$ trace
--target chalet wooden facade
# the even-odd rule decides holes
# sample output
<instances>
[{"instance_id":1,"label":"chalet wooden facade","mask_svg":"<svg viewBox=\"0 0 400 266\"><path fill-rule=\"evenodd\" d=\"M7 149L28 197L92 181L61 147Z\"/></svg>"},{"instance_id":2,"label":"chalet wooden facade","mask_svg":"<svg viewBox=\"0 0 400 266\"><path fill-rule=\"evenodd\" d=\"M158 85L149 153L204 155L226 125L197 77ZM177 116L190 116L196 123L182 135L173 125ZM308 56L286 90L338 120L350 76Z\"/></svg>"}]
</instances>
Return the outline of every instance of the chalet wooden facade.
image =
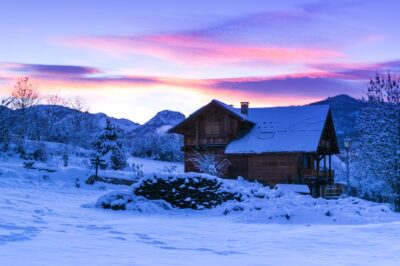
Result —
<instances>
[{"instance_id":1,"label":"chalet wooden facade","mask_svg":"<svg viewBox=\"0 0 400 266\"><path fill-rule=\"evenodd\" d=\"M217 154L229 160L230 164L223 176L227 178L233 178L240 176L250 179L255 179L267 185L273 186L278 183L285 183L308 184L312 190L313 196L319 196L319 192L323 187L334 183L334 173L331 166L331 155L339 153L339 150L333 120L329 106L322 105L316 106L263 108L249 108L248 102L242 102L240 110L219 101L215 99L195 112L179 124L172 128L170 132L184 135L185 172L196 172L197 170L189 159L193 156L193 151Z\"/></svg>"}]
</instances>

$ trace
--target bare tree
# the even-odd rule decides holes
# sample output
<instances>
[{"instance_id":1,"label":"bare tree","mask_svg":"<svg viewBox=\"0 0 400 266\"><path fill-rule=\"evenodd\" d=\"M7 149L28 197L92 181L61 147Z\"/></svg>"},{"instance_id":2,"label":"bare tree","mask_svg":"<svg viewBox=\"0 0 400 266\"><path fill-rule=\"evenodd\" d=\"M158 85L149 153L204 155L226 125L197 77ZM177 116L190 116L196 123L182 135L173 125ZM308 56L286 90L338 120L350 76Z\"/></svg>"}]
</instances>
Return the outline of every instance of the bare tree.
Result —
<instances>
[{"instance_id":1,"label":"bare tree","mask_svg":"<svg viewBox=\"0 0 400 266\"><path fill-rule=\"evenodd\" d=\"M72 142L78 145L83 146L88 143L88 139L94 136L87 135L94 132L97 125L93 119L89 119L88 115L89 107L84 100L80 97L76 97L69 101L69 107L77 111L74 114L70 119L71 133L70 138Z\"/></svg>"},{"instance_id":2,"label":"bare tree","mask_svg":"<svg viewBox=\"0 0 400 266\"><path fill-rule=\"evenodd\" d=\"M89 112L90 108L89 107L86 103L81 97L77 96L68 101L68 107L72 108L73 109L77 110L81 112Z\"/></svg>"},{"instance_id":3,"label":"bare tree","mask_svg":"<svg viewBox=\"0 0 400 266\"><path fill-rule=\"evenodd\" d=\"M13 123L14 133L22 138L31 137L35 134L34 138L38 138L38 129L40 129L39 121L36 121L38 117L38 114L36 114L35 110L28 110L32 107L39 103L40 98L39 93L35 86L31 83L29 77L24 77L18 79L11 93L12 102L11 102L10 106L17 111L14 112Z\"/></svg>"},{"instance_id":4,"label":"bare tree","mask_svg":"<svg viewBox=\"0 0 400 266\"><path fill-rule=\"evenodd\" d=\"M191 162L197 169L199 172L204 173L219 177L222 177L229 166L231 164L228 159L225 158L221 155L215 153L207 152L201 153L197 151L194 151L192 155L187 161Z\"/></svg>"},{"instance_id":5,"label":"bare tree","mask_svg":"<svg viewBox=\"0 0 400 266\"><path fill-rule=\"evenodd\" d=\"M29 107L36 105L39 101L40 97L38 91L30 81L28 77L23 77L25 78L19 78L12 92L12 105L15 109L19 109L24 110Z\"/></svg>"},{"instance_id":6,"label":"bare tree","mask_svg":"<svg viewBox=\"0 0 400 266\"><path fill-rule=\"evenodd\" d=\"M48 94L44 96L44 98L45 102L49 105L65 106L69 106L69 100L66 98L61 96L57 93L51 93L53 94Z\"/></svg>"}]
</instances>

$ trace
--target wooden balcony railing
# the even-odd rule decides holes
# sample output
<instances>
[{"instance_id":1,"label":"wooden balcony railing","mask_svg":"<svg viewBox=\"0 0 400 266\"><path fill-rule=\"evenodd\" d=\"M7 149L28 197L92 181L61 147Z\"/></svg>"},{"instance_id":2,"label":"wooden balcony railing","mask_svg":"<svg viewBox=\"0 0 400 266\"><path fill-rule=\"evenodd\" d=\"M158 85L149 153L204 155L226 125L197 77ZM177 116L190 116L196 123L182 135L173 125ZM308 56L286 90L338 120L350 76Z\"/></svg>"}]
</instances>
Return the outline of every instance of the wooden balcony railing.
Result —
<instances>
[{"instance_id":1,"label":"wooden balcony railing","mask_svg":"<svg viewBox=\"0 0 400 266\"><path fill-rule=\"evenodd\" d=\"M197 145L195 144L202 145L223 145L227 144L230 140L232 138L228 137L230 136L224 135L214 134L216 135L212 135L200 136L198 139L198 143L196 143L196 139L194 138L190 138L186 139L185 144L186 145Z\"/></svg>"},{"instance_id":2,"label":"wooden balcony railing","mask_svg":"<svg viewBox=\"0 0 400 266\"><path fill-rule=\"evenodd\" d=\"M333 181L334 179L334 171L332 170L321 168L320 167L318 174L316 169L302 169L301 172L301 176L306 179L323 179L329 181Z\"/></svg>"}]
</instances>

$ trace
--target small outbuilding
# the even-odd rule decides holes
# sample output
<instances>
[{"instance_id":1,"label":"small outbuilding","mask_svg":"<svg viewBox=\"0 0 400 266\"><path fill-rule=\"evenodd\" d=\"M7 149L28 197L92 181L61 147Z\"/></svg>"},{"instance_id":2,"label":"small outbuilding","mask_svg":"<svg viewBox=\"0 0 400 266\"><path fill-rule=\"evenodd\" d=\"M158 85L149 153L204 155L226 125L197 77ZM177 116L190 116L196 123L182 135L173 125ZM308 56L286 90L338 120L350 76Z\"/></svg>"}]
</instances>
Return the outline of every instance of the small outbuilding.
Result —
<instances>
[{"instance_id":1,"label":"small outbuilding","mask_svg":"<svg viewBox=\"0 0 400 266\"><path fill-rule=\"evenodd\" d=\"M170 132L184 135L185 172L196 172L197 170L190 159L194 155L195 151L201 153L212 153L227 159L231 163L223 175L227 178L234 178L238 176L257 180L271 187L279 183L294 184L308 184L313 196L319 196L325 186L334 184L334 173L331 166L331 155L340 153L332 115L328 105L297 106L283 107L249 108L249 102L242 102L240 109L216 100L212 100L211 102L197 110L186 119L171 129Z\"/></svg>"}]
</instances>

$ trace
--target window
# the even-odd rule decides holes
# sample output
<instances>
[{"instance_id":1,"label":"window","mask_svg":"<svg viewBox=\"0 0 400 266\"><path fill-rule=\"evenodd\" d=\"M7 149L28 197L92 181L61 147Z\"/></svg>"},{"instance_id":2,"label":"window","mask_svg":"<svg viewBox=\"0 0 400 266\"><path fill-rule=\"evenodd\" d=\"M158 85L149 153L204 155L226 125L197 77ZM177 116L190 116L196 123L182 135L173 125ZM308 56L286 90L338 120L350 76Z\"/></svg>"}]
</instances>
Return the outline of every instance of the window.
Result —
<instances>
[{"instance_id":1,"label":"window","mask_svg":"<svg viewBox=\"0 0 400 266\"><path fill-rule=\"evenodd\" d=\"M206 132L206 134L220 134L221 132L221 128L220 124L222 123L218 122L207 122L205 126Z\"/></svg>"},{"instance_id":2,"label":"window","mask_svg":"<svg viewBox=\"0 0 400 266\"><path fill-rule=\"evenodd\" d=\"M312 156L310 155L304 155L303 159L304 161L303 167L306 169L310 169L313 168L312 163Z\"/></svg>"}]
</instances>

